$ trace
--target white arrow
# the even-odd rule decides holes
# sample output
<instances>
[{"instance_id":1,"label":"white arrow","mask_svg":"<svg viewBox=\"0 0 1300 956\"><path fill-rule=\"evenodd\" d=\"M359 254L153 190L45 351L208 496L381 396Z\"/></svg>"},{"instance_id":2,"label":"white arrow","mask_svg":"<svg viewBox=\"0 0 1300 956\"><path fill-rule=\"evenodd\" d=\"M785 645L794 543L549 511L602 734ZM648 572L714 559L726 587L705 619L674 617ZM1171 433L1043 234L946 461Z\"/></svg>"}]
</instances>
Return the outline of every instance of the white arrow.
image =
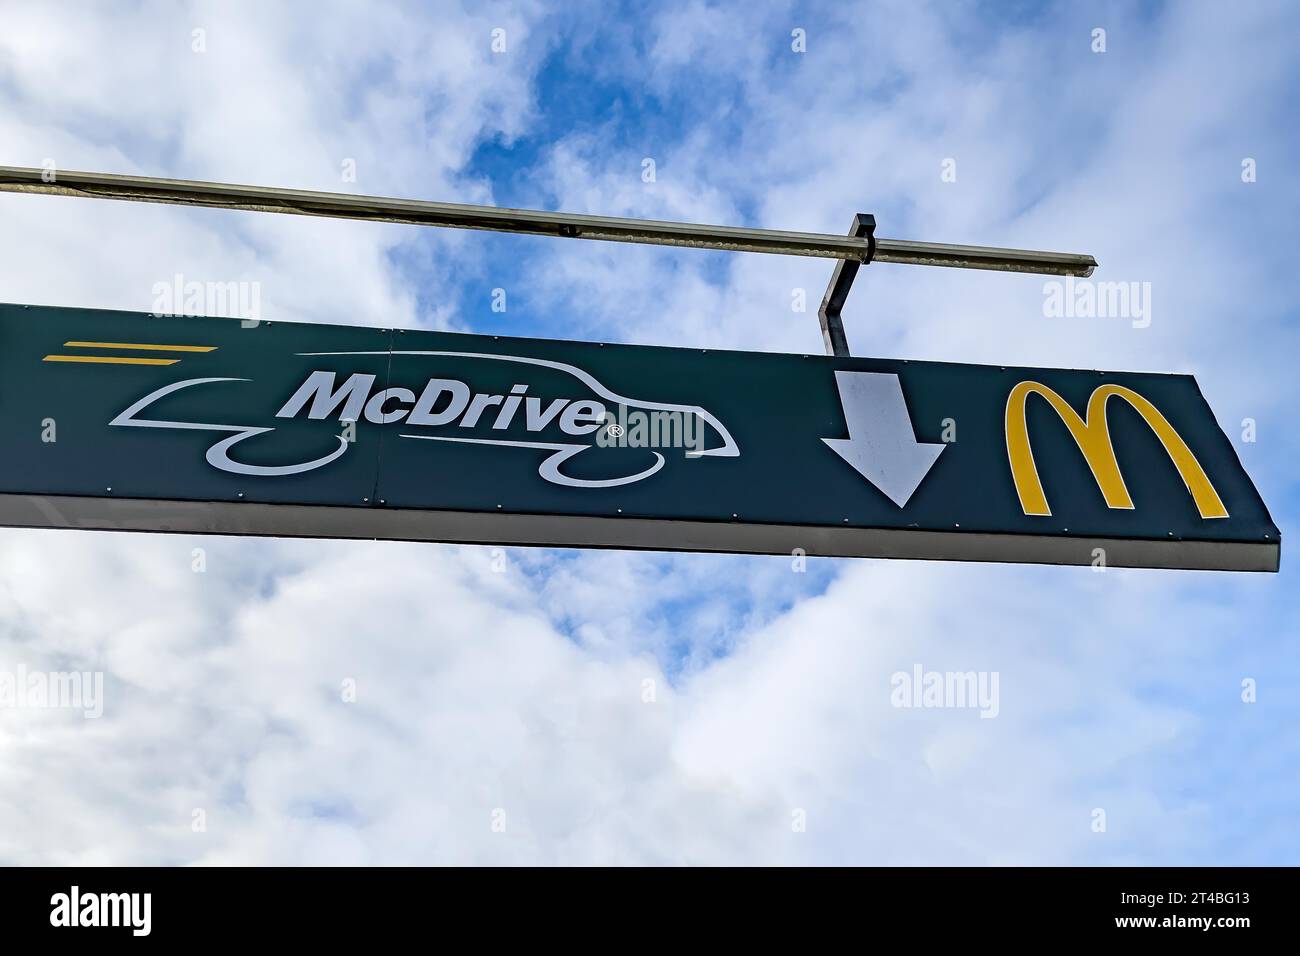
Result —
<instances>
[{"instance_id":1,"label":"white arrow","mask_svg":"<svg viewBox=\"0 0 1300 956\"><path fill-rule=\"evenodd\" d=\"M891 373L836 371L835 375L849 439L823 439L837 454L900 507L905 505L946 446L942 443L922 443L917 441L898 376Z\"/></svg>"}]
</instances>

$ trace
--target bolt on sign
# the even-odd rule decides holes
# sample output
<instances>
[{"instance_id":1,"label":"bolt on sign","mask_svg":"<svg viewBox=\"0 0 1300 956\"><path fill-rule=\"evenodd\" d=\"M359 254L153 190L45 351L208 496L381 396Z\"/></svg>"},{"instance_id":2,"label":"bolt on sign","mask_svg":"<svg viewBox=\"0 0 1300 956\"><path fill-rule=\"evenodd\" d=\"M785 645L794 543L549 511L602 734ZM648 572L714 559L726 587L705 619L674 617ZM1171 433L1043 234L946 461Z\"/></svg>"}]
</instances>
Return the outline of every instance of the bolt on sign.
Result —
<instances>
[{"instance_id":1,"label":"bolt on sign","mask_svg":"<svg viewBox=\"0 0 1300 956\"><path fill-rule=\"evenodd\" d=\"M476 543L1276 571L1280 552L1279 531L1191 376L1028 368L612 345L445 333L2 305L0 309L0 524L8 526L438 541Z\"/></svg>"}]
</instances>

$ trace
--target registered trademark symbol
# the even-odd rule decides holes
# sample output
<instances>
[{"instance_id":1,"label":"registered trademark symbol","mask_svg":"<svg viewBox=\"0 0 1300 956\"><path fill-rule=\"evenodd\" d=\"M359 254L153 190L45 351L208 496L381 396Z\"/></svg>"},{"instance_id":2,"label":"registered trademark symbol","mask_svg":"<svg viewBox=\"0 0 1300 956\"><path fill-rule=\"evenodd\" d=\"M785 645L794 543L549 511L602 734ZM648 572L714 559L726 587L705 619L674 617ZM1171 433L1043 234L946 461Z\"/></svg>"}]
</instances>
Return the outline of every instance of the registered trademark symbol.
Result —
<instances>
[{"instance_id":1,"label":"registered trademark symbol","mask_svg":"<svg viewBox=\"0 0 1300 956\"><path fill-rule=\"evenodd\" d=\"M623 436L624 432L623 426L617 423L611 423L607 428L608 435L613 438L619 438Z\"/></svg>"}]
</instances>

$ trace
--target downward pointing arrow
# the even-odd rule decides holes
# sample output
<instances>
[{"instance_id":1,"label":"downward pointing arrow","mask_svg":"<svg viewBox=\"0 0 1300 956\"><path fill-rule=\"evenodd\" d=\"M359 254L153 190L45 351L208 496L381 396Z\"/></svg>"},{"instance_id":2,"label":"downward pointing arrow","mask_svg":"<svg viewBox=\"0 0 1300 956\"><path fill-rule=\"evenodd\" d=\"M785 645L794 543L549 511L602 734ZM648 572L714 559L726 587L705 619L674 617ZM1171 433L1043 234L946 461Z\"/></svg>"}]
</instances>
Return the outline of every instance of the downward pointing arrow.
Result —
<instances>
[{"instance_id":1,"label":"downward pointing arrow","mask_svg":"<svg viewBox=\"0 0 1300 956\"><path fill-rule=\"evenodd\" d=\"M898 376L891 373L837 371L835 375L849 439L822 439L828 446L901 508L906 504L945 447L944 443L921 443L917 441Z\"/></svg>"}]
</instances>

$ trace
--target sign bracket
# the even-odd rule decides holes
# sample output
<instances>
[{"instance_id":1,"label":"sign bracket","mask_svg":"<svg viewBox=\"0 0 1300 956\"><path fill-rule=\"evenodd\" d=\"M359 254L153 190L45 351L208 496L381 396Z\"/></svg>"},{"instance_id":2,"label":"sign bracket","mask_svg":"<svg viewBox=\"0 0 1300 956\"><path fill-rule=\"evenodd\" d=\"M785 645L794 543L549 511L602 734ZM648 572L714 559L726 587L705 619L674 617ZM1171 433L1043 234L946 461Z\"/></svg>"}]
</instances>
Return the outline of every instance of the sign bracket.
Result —
<instances>
[{"instance_id":1,"label":"sign bracket","mask_svg":"<svg viewBox=\"0 0 1300 956\"><path fill-rule=\"evenodd\" d=\"M819 319L827 355L838 357L850 357L850 352L842 320L842 310L860 267L871 263L875 257L877 249L875 234L876 222L873 214L857 213L848 234L852 237L867 240L867 249L860 260L843 259L837 262L819 310Z\"/></svg>"}]
</instances>

